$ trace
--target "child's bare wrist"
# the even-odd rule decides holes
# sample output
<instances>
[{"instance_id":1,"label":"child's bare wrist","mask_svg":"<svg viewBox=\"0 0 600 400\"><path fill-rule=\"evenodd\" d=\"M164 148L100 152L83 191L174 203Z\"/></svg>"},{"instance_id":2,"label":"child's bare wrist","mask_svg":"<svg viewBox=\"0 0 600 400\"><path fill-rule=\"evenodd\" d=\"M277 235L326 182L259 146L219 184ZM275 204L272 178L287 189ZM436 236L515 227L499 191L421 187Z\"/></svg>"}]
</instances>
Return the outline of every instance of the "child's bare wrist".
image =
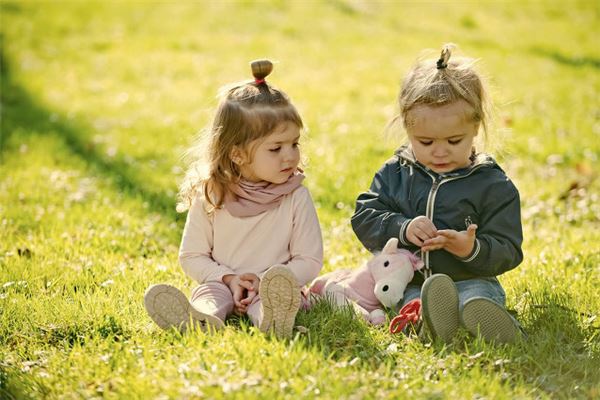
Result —
<instances>
[{"instance_id":1,"label":"child's bare wrist","mask_svg":"<svg viewBox=\"0 0 600 400\"><path fill-rule=\"evenodd\" d=\"M236 276L237 275L231 274L227 274L229 275L225 275L222 277L222 281L224 284L229 286L231 282Z\"/></svg>"}]
</instances>

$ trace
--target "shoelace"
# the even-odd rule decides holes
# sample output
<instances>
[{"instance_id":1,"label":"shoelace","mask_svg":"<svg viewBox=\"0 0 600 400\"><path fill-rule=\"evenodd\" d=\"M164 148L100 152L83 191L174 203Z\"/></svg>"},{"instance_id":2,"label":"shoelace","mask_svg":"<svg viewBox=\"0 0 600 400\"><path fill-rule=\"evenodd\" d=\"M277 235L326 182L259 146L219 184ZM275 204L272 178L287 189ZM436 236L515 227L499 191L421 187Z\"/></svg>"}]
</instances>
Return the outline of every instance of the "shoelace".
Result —
<instances>
[{"instance_id":1,"label":"shoelace","mask_svg":"<svg viewBox=\"0 0 600 400\"><path fill-rule=\"evenodd\" d=\"M416 324L418 323L421 313L421 303L420 299L414 299L408 303L399 311L398 315L393 318L390 323L389 329L390 333L395 334L400 333L409 323Z\"/></svg>"}]
</instances>

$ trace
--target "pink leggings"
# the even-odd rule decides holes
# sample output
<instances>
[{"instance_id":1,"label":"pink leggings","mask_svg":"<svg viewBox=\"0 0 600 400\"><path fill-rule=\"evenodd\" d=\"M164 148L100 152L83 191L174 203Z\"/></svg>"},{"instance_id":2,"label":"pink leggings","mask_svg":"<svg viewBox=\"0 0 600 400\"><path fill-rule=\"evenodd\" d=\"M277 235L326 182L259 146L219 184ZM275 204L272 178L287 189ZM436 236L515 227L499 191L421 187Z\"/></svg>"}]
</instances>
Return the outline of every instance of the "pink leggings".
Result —
<instances>
[{"instance_id":1,"label":"pink leggings","mask_svg":"<svg viewBox=\"0 0 600 400\"><path fill-rule=\"evenodd\" d=\"M221 282L212 281L200 285L194 288L191 295L191 304L199 311L206 314L213 315L224 321L228 315L232 314L234 307L234 303L232 294L228 286ZM256 295L247 309L247 313L253 325L259 326L263 316L260 295ZM301 307L306 310L310 308L309 295L306 290L302 290Z\"/></svg>"},{"instance_id":2,"label":"pink leggings","mask_svg":"<svg viewBox=\"0 0 600 400\"><path fill-rule=\"evenodd\" d=\"M226 317L232 313L234 308L234 303L232 294L228 286L223 283L214 281L216 282L207 282L193 289L191 297L191 304L199 311L206 314L213 315L225 321ZM256 295L248 308L247 313L253 325L258 326L262 318L262 310L260 296Z\"/></svg>"}]
</instances>

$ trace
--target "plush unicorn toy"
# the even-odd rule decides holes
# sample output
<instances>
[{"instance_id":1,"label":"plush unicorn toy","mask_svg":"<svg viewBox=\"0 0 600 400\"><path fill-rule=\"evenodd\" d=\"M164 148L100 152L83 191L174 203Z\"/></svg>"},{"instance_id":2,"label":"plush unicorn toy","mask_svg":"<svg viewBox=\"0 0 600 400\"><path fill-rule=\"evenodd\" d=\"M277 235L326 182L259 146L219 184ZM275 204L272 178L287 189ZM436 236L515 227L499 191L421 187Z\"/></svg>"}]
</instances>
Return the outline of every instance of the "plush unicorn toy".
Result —
<instances>
[{"instance_id":1,"label":"plush unicorn toy","mask_svg":"<svg viewBox=\"0 0 600 400\"><path fill-rule=\"evenodd\" d=\"M330 298L338 306L350 305L369 322L375 325L385 323L385 315L382 306L393 308L402 300L404 291L408 283L412 280L415 271L421 269L424 265L422 260L407 250L397 248L398 238L391 238L386 244L382 251L360 268L352 270L346 269L333 271L315 279L310 286L310 292Z\"/></svg>"}]
</instances>

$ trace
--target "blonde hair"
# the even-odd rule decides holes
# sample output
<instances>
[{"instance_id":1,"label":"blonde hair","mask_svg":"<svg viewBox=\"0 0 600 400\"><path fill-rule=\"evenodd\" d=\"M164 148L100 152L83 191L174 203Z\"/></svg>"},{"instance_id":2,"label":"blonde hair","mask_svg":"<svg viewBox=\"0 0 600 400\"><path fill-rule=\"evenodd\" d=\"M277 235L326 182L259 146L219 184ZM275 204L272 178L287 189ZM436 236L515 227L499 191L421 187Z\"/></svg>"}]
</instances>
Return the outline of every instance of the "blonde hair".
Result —
<instances>
[{"instance_id":1,"label":"blonde hair","mask_svg":"<svg viewBox=\"0 0 600 400\"><path fill-rule=\"evenodd\" d=\"M272 63L267 60L257 60L250 63L254 80L231 85L222 89L219 95L220 101L211 126L204 133L187 153L192 160L179 190L177 211L182 212L189 208L197 194L201 193L205 199L206 209L209 213L222 206L226 196L231 193L230 186L239 182L241 178L240 168L232 159L232 152L236 149L241 149L252 159L252 149L250 145L253 141L264 138L273 132L281 123L290 122L302 129L303 123L299 113L286 94L267 83L264 78L272 72Z\"/></svg>"},{"instance_id":2,"label":"blonde hair","mask_svg":"<svg viewBox=\"0 0 600 400\"><path fill-rule=\"evenodd\" d=\"M488 134L492 107L488 89L484 78L474 67L477 60L471 58L461 57L451 58L453 49L457 46L451 43L443 45L439 59L433 59L419 60L408 73L403 82L399 96L400 114L392 123L400 118L405 129L409 123L407 119L410 111L418 105L441 106L460 100L466 101L473 108L472 121L479 123L484 133L484 140Z\"/></svg>"}]
</instances>

